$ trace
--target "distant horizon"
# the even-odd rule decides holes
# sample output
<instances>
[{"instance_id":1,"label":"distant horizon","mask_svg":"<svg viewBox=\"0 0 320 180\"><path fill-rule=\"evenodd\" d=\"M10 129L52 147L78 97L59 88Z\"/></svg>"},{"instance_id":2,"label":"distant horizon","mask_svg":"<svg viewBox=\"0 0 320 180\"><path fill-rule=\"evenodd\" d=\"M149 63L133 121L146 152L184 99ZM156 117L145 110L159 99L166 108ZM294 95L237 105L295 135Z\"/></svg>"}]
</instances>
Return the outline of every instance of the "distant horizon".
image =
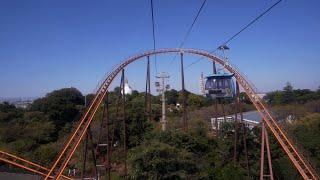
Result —
<instances>
[{"instance_id":1,"label":"distant horizon","mask_svg":"<svg viewBox=\"0 0 320 180\"><path fill-rule=\"evenodd\" d=\"M18 98L27 99L35 99L44 97L49 93L53 91L58 90L65 88L75 88L81 92L83 96L84 95L93 94L95 93L86 93L82 92L79 88L75 87L61 87L63 88L59 88L51 90L47 92L42 95L36 96L24 96L8 97L0 96L0 101L3 101L5 99L20 99ZM312 91L317 91L320 87L318 88L313 89L309 88L298 88L294 86L290 81L289 84L290 82L293 86L293 87L294 90L299 89L310 89ZM268 92L263 91L259 91L259 94L266 94L270 92L281 90L284 90L282 89L274 89L276 90L266 91ZM195 94L200 95L200 93L198 92L189 91ZM113 91L115 87L114 86L111 90ZM141 91L137 90L140 93L145 91ZM152 93L153 95L157 95L158 94ZM173 89L178 91L180 90L178 89ZM283 85L283 86L284 87L286 84ZM131 90L135 90L137 89L133 89ZM244 90L240 91L243 92L243 91ZM130 81L129 84L130 86Z\"/></svg>"}]
</instances>

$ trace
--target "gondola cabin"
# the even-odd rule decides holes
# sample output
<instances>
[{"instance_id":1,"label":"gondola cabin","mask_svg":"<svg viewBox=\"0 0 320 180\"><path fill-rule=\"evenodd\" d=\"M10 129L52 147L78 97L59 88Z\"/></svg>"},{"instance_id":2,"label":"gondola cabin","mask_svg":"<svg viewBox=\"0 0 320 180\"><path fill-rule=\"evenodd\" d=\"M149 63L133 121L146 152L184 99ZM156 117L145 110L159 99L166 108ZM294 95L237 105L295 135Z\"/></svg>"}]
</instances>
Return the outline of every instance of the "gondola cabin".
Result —
<instances>
[{"instance_id":1,"label":"gondola cabin","mask_svg":"<svg viewBox=\"0 0 320 180\"><path fill-rule=\"evenodd\" d=\"M214 74L206 77L205 90L206 96L211 98L214 99L231 99L235 97L235 87L233 79L234 74L229 74L225 73L223 74Z\"/></svg>"}]
</instances>

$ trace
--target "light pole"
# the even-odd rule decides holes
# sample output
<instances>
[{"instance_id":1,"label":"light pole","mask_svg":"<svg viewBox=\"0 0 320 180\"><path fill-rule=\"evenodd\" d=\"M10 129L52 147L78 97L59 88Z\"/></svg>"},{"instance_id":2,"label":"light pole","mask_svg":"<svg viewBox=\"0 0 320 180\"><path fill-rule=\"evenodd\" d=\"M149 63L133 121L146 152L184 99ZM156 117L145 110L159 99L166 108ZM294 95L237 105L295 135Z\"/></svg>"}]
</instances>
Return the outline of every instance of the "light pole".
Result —
<instances>
[{"instance_id":1,"label":"light pole","mask_svg":"<svg viewBox=\"0 0 320 180\"><path fill-rule=\"evenodd\" d=\"M166 115L166 100L165 93L169 88L170 90L170 86L167 84L166 83L165 79L167 79L171 76L169 76L165 73L163 73L155 77L158 79L160 79L160 83L159 81L155 82L155 85L157 89L157 93L158 91L161 95L162 107L162 120L161 118L162 130L165 131L166 129L167 124Z\"/></svg>"}]
</instances>

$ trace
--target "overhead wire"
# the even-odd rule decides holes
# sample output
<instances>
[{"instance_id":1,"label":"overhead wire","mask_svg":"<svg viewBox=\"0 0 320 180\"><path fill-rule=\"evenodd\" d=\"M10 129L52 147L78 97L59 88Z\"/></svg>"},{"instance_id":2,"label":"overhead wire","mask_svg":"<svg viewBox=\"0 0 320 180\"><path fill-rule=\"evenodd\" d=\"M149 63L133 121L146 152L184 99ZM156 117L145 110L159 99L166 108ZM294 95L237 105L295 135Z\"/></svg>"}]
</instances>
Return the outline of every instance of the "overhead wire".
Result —
<instances>
[{"instance_id":1,"label":"overhead wire","mask_svg":"<svg viewBox=\"0 0 320 180\"><path fill-rule=\"evenodd\" d=\"M197 12L197 13L192 23L184 37L183 41L181 42L179 46L180 48L184 45L192 30L202 10L207 0L204 0L201 5Z\"/></svg>"},{"instance_id":2,"label":"overhead wire","mask_svg":"<svg viewBox=\"0 0 320 180\"><path fill-rule=\"evenodd\" d=\"M268 8L258 16L251 21L236 33L225 41L225 42L220 45L215 49L209 52L212 53L213 53L217 51L219 47L226 45L231 41L241 34L242 32L251 26L261 18L265 15L276 6L283 0L278 0L278 1ZM187 65L185 69L186 69L197 63L202 59L204 58L202 57L200 58L188 65Z\"/></svg>"},{"instance_id":3,"label":"overhead wire","mask_svg":"<svg viewBox=\"0 0 320 180\"><path fill-rule=\"evenodd\" d=\"M150 0L151 11L152 27L153 43L153 48L154 52L156 48L156 44L155 31L155 27L154 12L154 7L153 0ZM157 68L157 63L156 54L155 56L155 65L156 75L158 71Z\"/></svg>"},{"instance_id":4,"label":"overhead wire","mask_svg":"<svg viewBox=\"0 0 320 180\"><path fill-rule=\"evenodd\" d=\"M200 7L197 12L196 16L194 18L192 23L189 27L184 37L179 46L179 48L182 48L189 36L199 16L203 8L206 3L207 0L203 0L203 1ZM174 58L171 60L170 65L173 63L177 56L177 54L175 54Z\"/></svg>"}]
</instances>

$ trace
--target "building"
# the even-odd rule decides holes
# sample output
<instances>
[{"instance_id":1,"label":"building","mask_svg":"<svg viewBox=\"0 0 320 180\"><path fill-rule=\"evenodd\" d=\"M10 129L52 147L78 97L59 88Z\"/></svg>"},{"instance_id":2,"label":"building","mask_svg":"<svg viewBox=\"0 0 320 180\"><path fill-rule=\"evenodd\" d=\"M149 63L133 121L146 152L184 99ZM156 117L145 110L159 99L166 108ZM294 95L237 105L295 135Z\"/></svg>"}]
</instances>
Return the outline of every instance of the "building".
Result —
<instances>
[{"instance_id":1,"label":"building","mask_svg":"<svg viewBox=\"0 0 320 180\"><path fill-rule=\"evenodd\" d=\"M125 83L124 88L125 94L127 94L131 95L132 93L132 89L129 84L128 81L128 79L125 79Z\"/></svg>"},{"instance_id":2,"label":"building","mask_svg":"<svg viewBox=\"0 0 320 180\"><path fill-rule=\"evenodd\" d=\"M260 121L261 121L261 117L258 111L249 111L243 113L243 121L248 128L251 129L256 126L259 125ZM211 118L211 124L212 130L219 130L222 123L227 122L227 123L232 122L234 122L235 118L235 115L227 115L225 121L224 117L218 117L217 120L215 118ZM239 113L238 116L238 121L242 120L241 119Z\"/></svg>"}]
</instances>

